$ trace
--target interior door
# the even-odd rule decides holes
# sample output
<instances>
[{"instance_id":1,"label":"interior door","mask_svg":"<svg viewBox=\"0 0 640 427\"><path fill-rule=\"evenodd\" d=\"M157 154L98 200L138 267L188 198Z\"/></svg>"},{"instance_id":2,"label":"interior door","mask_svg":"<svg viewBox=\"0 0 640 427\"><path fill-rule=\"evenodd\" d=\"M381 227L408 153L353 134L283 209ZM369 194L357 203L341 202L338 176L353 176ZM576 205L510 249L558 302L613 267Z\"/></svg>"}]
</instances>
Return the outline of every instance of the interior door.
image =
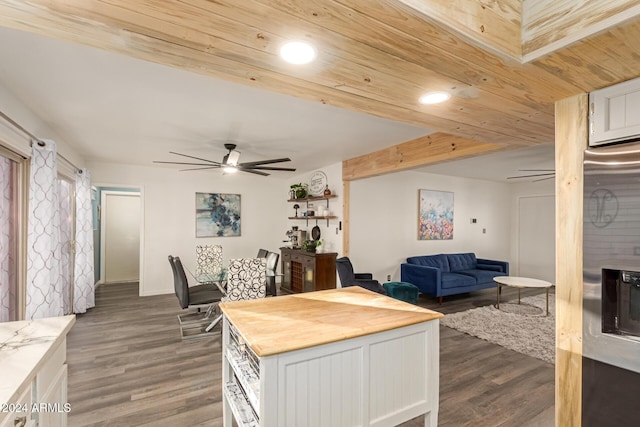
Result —
<instances>
[{"instance_id":1,"label":"interior door","mask_svg":"<svg viewBox=\"0 0 640 427\"><path fill-rule=\"evenodd\" d=\"M555 283L555 195L524 197L519 199L519 228L518 251L518 276L535 278Z\"/></svg>"},{"instance_id":2,"label":"interior door","mask_svg":"<svg viewBox=\"0 0 640 427\"><path fill-rule=\"evenodd\" d=\"M103 256L104 281L107 283L139 281L140 249L140 214L141 210L140 193L103 191L101 204L103 235L102 243L104 248L102 252Z\"/></svg>"}]
</instances>

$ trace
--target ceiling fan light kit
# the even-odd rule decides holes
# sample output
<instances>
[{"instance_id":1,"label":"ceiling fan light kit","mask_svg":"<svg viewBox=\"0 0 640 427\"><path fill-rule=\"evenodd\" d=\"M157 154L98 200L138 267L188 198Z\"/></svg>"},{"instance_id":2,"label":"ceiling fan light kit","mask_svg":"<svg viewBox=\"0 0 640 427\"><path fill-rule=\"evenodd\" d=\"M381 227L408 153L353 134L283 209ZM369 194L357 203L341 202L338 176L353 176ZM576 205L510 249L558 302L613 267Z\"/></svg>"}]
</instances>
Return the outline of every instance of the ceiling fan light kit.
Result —
<instances>
[{"instance_id":1,"label":"ceiling fan light kit","mask_svg":"<svg viewBox=\"0 0 640 427\"><path fill-rule=\"evenodd\" d=\"M228 143L223 145L229 151L223 158L222 162L218 162L202 158L175 152L169 152L172 154L200 161L202 163L188 162L162 161L155 161L152 163L200 166L196 168L183 169L180 171L186 171L210 169L217 169L222 168L224 173L234 173L238 171L246 172L263 176L269 176L269 173L263 172L264 170L277 171L287 171L292 172L296 170L295 168L289 168L265 166L274 163L278 163L291 161L291 158L282 158L258 161L239 163L240 152L235 150L236 145Z\"/></svg>"}]
</instances>

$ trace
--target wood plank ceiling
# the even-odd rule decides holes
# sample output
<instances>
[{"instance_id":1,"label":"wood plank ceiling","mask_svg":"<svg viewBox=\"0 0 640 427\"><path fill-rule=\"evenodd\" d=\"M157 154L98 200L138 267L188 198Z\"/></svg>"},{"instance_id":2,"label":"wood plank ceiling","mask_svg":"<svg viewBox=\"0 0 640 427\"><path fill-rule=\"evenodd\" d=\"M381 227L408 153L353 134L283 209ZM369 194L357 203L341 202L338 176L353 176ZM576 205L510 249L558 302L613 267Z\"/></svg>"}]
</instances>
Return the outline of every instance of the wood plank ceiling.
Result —
<instances>
[{"instance_id":1,"label":"wood plank ceiling","mask_svg":"<svg viewBox=\"0 0 640 427\"><path fill-rule=\"evenodd\" d=\"M230 2L199 0L0 0L0 25L60 38L203 74L437 130L436 141L452 134L459 152L429 160L425 154L417 165L499 149L554 142L554 101L639 76L640 21L629 19L541 57L533 51L545 43L558 42L550 37L551 29L542 25L541 10L536 10L535 23L527 28L533 39L524 44L520 38L521 10L528 0L478 1L475 8L468 8L469 0L250 0ZM281 44L290 38L309 41L318 48L318 60L301 68L287 65L276 55ZM448 103L426 107L417 101L425 91L446 90L454 95ZM523 46L531 48L524 53L535 59L523 64ZM473 149L463 150L466 143Z\"/></svg>"}]
</instances>

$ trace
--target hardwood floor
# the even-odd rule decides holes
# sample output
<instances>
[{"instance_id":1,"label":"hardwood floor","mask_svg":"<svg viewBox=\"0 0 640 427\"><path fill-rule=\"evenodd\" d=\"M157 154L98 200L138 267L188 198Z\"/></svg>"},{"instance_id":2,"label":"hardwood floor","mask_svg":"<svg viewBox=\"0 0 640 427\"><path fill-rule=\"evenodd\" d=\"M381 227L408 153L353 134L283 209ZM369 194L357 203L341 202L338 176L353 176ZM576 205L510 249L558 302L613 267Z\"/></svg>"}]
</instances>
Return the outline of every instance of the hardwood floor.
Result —
<instances>
[{"instance_id":1,"label":"hardwood floor","mask_svg":"<svg viewBox=\"0 0 640 427\"><path fill-rule=\"evenodd\" d=\"M181 340L176 314L182 313L174 295L139 297L137 283L99 286L96 292L96 307L79 316L68 338L68 362L69 368L68 399L72 409L69 415L69 426L218 426L222 424L220 329L205 339ZM554 412L554 366L443 326L441 330L439 426L553 426ZM436 300L421 295L419 304L446 314L495 303L495 290L491 289L466 295L446 298L441 307ZM503 289L503 300L515 296L515 290ZM419 426L423 420L416 419L403 424L407 426ZM536 292L522 293L527 296Z\"/></svg>"}]
</instances>

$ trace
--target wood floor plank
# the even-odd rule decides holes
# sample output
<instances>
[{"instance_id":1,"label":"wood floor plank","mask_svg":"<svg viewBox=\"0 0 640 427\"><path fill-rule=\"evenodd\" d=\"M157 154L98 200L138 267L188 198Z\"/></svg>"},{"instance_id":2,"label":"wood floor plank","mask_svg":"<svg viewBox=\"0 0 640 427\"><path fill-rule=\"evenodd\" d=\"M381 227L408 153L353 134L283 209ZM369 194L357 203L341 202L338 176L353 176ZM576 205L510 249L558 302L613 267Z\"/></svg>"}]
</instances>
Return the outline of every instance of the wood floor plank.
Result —
<instances>
[{"instance_id":1,"label":"wood floor plank","mask_svg":"<svg viewBox=\"0 0 640 427\"><path fill-rule=\"evenodd\" d=\"M177 314L183 314L174 295L139 297L137 283L98 286L96 293L96 307L79 316L68 337L68 360L69 368L68 397L71 408L68 425L73 427L124 426L222 426L221 347L219 328L203 339L181 340ZM541 427L554 426L554 366L441 325L439 426L522 426ZM469 294L447 297L442 305L432 298L420 294L419 305L448 314L495 303L495 289L489 289ZM424 425L422 416L403 424L404 427ZM503 289L503 300L517 297L515 290ZM534 291L524 291L523 296L533 295Z\"/></svg>"}]
</instances>

